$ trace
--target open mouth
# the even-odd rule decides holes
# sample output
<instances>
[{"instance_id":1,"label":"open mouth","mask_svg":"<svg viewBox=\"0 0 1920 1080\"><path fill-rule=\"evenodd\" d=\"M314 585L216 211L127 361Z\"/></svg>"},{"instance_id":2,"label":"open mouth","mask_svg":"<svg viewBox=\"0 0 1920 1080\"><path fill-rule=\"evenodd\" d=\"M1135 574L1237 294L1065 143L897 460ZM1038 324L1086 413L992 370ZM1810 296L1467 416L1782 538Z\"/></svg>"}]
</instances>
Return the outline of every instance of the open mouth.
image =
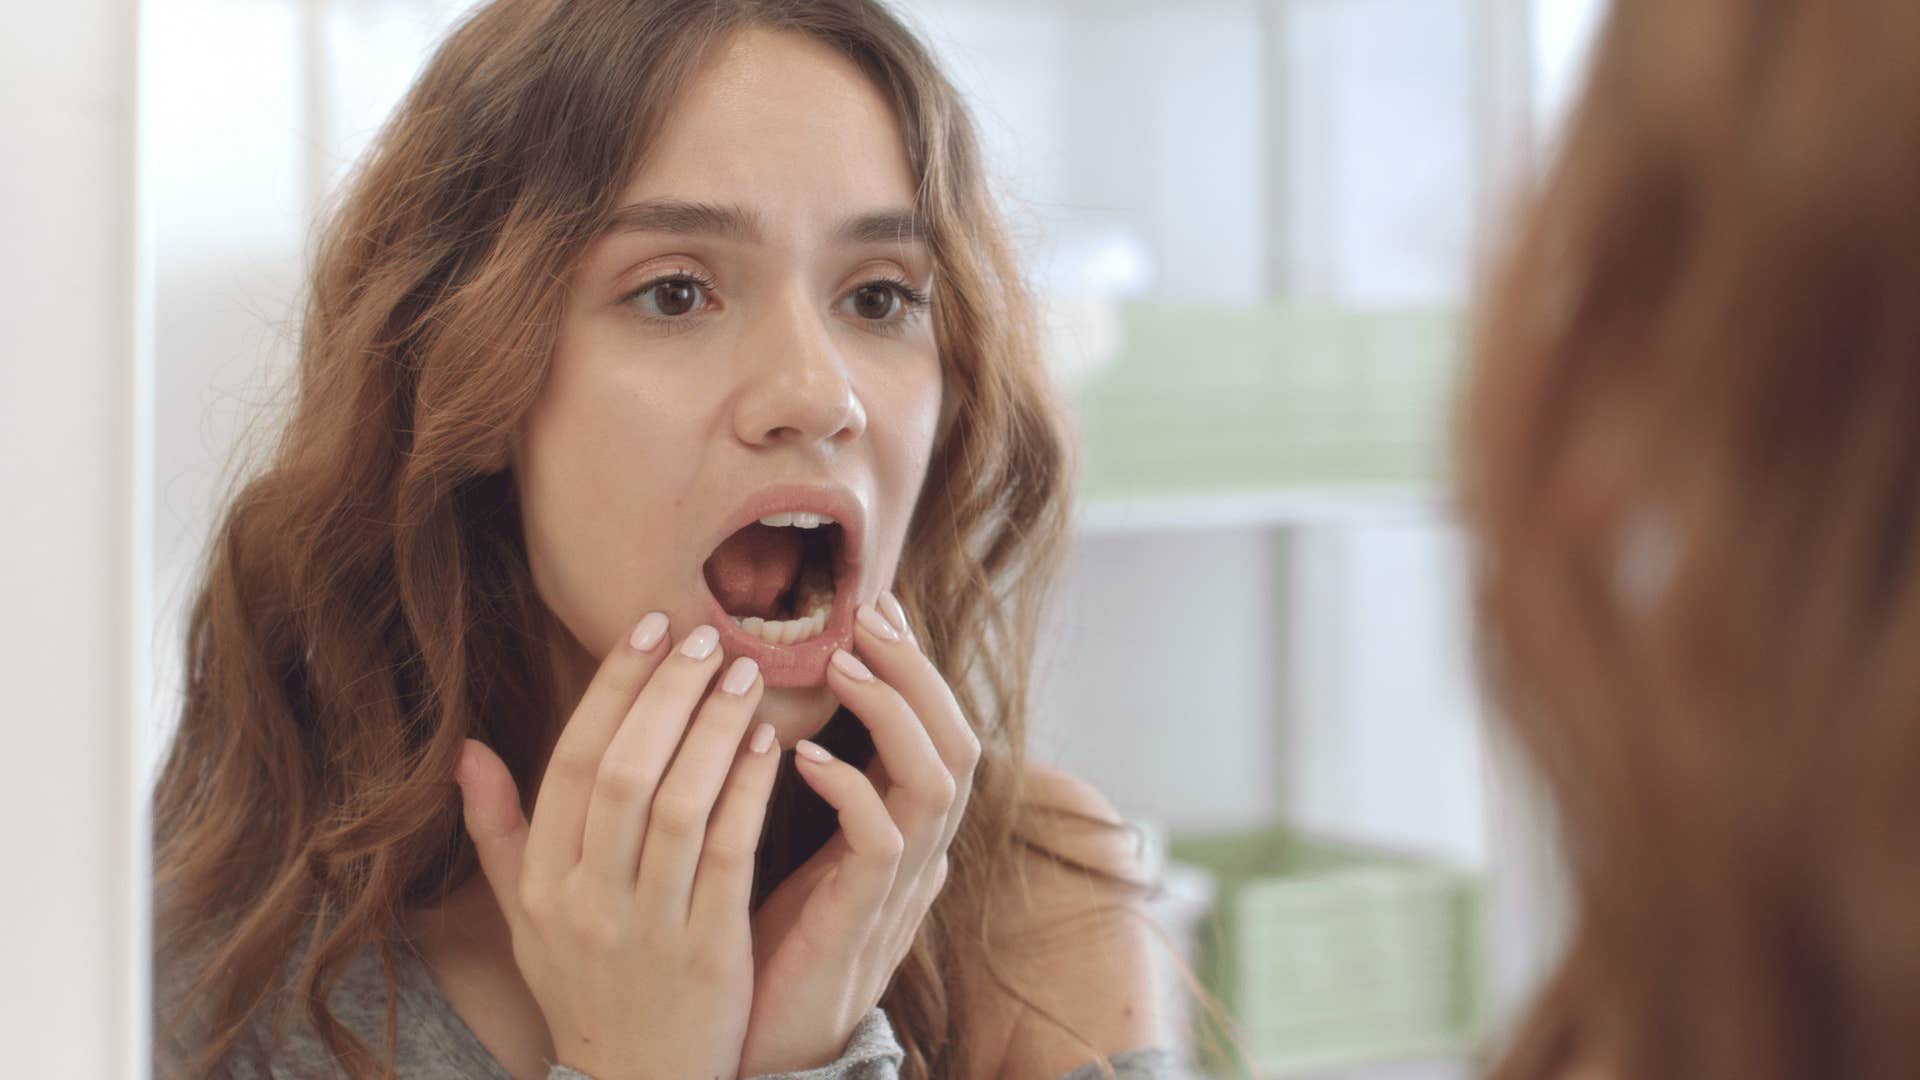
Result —
<instances>
[{"instance_id":1,"label":"open mouth","mask_svg":"<svg viewBox=\"0 0 1920 1080\"><path fill-rule=\"evenodd\" d=\"M703 565L704 578L716 602L743 634L771 646L792 646L822 636L834 620L835 598L849 561L844 527L824 514L793 511L772 514L740 529L724 540Z\"/></svg>"}]
</instances>

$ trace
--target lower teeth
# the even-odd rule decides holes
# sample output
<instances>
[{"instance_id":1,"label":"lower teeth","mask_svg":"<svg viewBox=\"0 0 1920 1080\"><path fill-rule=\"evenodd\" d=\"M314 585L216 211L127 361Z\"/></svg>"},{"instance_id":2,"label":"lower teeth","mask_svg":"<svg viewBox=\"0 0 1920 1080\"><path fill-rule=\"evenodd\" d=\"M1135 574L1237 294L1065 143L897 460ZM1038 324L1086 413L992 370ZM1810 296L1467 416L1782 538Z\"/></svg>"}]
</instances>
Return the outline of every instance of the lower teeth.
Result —
<instances>
[{"instance_id":1,"label":"lower teeth","mask_svg":"<svg viewBox=\"0 0 1920 1080\"><path fill-rule=\"evenodd\" d=\"M789 620L773 620L755 616L744 618L730 616L742 630L772 644L790 644L816 636L823 631L831 610L833 594L833 583L830 574L809 572L801 584L795 608L808 612L805 616Z\"/></svg>"},{"instance_id":2,"label":"lower teeth","mask_svg":"<svg viewBox=\"0 0 1920 1080\"><path fill-rule=\"evenodd\" d=\"M830 610L823 606L815 609L806 617L792 620L768 620L758 617L739 618L733 617L735 624L745 631L770 643L777 644L790 644L813 637L823 631Z\"/></svg>"}]
</instances>

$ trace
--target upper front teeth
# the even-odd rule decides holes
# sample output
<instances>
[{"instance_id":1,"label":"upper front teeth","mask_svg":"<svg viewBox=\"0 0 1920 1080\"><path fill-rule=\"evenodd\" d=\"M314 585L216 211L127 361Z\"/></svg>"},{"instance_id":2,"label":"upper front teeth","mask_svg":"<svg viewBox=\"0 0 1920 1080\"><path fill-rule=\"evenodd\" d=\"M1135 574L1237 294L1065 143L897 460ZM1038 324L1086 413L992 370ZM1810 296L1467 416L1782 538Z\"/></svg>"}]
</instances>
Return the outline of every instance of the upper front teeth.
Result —
<instances>
[{"instance_id":1,"label":"upper front teeth","mask_svg":"<svg viewBox=\"0 0 1920 1080\"><path fill-rule=\"evenodd\" d=\"M773 514L759 519L759 523L771 527L785 527L789 526L807 529L812 529L824 524L838 524L830 515L798 511Z\"/></svg>"}]
</instances>

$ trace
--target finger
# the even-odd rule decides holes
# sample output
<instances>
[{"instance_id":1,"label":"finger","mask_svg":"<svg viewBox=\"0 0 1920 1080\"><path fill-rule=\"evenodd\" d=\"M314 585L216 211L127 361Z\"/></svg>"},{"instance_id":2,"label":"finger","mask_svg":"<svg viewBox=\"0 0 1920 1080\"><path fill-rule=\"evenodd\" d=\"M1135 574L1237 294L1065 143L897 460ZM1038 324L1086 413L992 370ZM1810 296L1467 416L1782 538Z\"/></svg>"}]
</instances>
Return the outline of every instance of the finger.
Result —
<instances>
[{"instance_id":1,"label":"finger","mask_svg":"<svg viewBox=\"0 0 1920 1080\"><path fill-rule=\"evenodd\" d=\"M911 883L898 886L882 918L898 925L917 925L943 883L949 851L966 812L982 747L945 678L920 648L898 600L887 591L869 608L856 615L855 647L881 679L893 685L913 709L953 779L953 795L931 844L909 856L902 873L912 873ZM882 621L864 613L875 609L886 618Z\"/></svg>"},{"instance_id":2,"label":"finger","mask_svg":"<svg viewBox=\"0 0 1920 1080\"><path fill-rule=\"evenodd\" d=\"M495 753L480 742L466 739L455 775L461 794L464 825L476 849L481 868L510 926L518 926L520 919L519 886L525 848L528 841L528 828L511 774Z\"/></svg>"},{"instance_id":3,"label":"finger","mask_svg":"<svg viewBox=\"0 0 1920 1080\"><path fill-rule=\"evenodd\" d=\"M897 600L889 593L883 593L878 606L893 613L887 621L857 614L854 648L879 679L894 687L909 704L955 782L955 793L947 812L938 848L949 846L964 814L982 747L945 678L921 650L908 630L902 636L888 637L883 630L901 631L906 625Z\"/></svg>"},{"instance_id":4,"label":"finger","mask_svg":"<svg viewBox=\"0 0 1920 1080\"><path fill-rule=\"evenodd\" d=\"M893 821L882 799L863 773L807 739L796 745L796 764L799 774L836 812L845 853L838 862L832 878L814 894L828 893L826 905L810 899L802 917L814 942L845 941L851 948L864 941L867 931L880 914L893 887L906 841Z\"/></svg>"},{"instance_id":5,"label":"finger","mask_svg":"<svg viewBox=\"0 0 1920 1080\"><path fill-rule=\"evenodd\" d=\"M921 874L916 884L903 887L897 883L889 903L891 911L882 913L883 923L891 928L892 938L883 954L890 970L896 967L910 949L932 906L948 879L951 859L944 850Z\"/></svg>"},{"instance_id":6,"label":"finger","mask_svg":"<svg viewBox=\"0 0 1920 1080\"><path fill-rule=\"evenodd\" d=\"M772 724L760 723L754 731L747 746L739 751L712 815L689 900L689 921L695 923L747 913L751 904L755 859L781 756Z\"/></svg>"},{"instance_id":7,"label":"finger","mask_svg":"<svg viewBox=\"0 0 1920 1080\"><path fill-rule=\"evenodd\" d=\"M596 765L592 795L586 812L578 864L612 894L630 895L651 806L694 710L721 664L717 633L711 625L694 628L659 664L654 674L634 700Z\"/></svg>"},{"instance_id":8,"label":"finger","mask_svg":"<svg viewBox=\"0 0 1920 1080\"><path fill-rule=\"evenodd\" d=\"M854 650L880 679L895 687L910 704L951 772L956 775L970 771L979 756L979 742L948 682L910 636L901 636L894 624L880 614L875 605L865 605L857 611ZM888 594L882 594L881 603L898 611L898 603Z\"/></svg>"},{"instance_id":9,"label":"finger","mask_svg":"<svg viewBox=\"0 0 1920 1080\"><path fill-rule=\"evenodd\" d=\"M888 620L907 640L918 646L917 634L913 631L911 623L897 597L890 590L881 594L876 603Z\"/></svg>"},{"instance_id":10,"label":"finger","mask_svg":"<svg viewBox=\"0 0 1920 1080\"><path fill-rule=\"evenodd\" d=\"M747 657L736 658L717 690L706 698L655 795L639 857L637 896L644 909L685 921L711 815L765 686L756 663Z\"/></svg>"},{"instance_id":11,"label":"finger","mask_svg":"<svg viewBox=\"0 0 1920 1080\"><path fill-rule=\"evenodd\" d=\"M829 687L871 734L877 756L891 782L883 797L893 819L906 836L907 846L902 865L905 873L915 874L937 844L956 793L956 783L919 719L900 692L876 678L870 670L850 653L836 650L829 665ZM870 606L860 608L860 620L881 618Z\"/></svg>"},{"instance_id":12,"label":"finger","mask_svg":"<svg viewBox=\"0 0 1920 1080\"><path fill-rule=\"evenodd\" d=\"M531 871L553 880L579 862L585 815L593 793L595 774L607 749L630 707L663 658L668 628L667 616L654 611L643 618L628 635L609 650L556 743L539 786L528 842L528 861Z\"/></svg>"}]
</instances>

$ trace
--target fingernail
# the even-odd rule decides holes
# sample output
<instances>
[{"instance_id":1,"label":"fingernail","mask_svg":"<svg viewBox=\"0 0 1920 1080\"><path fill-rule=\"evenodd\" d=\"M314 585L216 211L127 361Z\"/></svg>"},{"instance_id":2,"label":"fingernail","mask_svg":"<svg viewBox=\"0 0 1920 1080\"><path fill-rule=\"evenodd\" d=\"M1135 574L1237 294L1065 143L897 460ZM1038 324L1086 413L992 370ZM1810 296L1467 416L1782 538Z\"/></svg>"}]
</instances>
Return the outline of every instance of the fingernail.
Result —
<instances>
[{"instance_id":1,"label":"fingernail","mask_svg":"<svg viewBox=\"0 0 1920 1080\"><path fill-rule=\"evenodd\" d=\"M897 629L902 635L911 633L903 608L891 591L881 593L878 604L884 608L887 618Z\"/></svg>"},{"instance_id":2,"label":"fingernail","mask_svg":"<svg viewBox=\"0 0 1920 1080\"><path fill-rule=\"evenodd\" d=\"M798 754L814 762L825 763L833 760L831 754L822 747L808 740L803 739L797 743L795 749Z\"/></svg>"},{"instance_id":3,"label":"fingernail","mask_svg":"<svg viewBox=\"0 0 1920 1080\"><path fill-rule=\"evenodd\" d=\"M660 612L652 612L643 617L635 627L630 638L630 643L635 650L642 652L651 651L664 637L668 628L668 617Z\"/></svg>"},{"instance_id":4,"label":"fingernail","mask_svg":"<svg viewBox=\"0 0 1920 1080\"><path fill-rule=\"evenodd\" d=\"M764 754L773 743L775 736L775 730L772 725L763 722L756 729L753 734L750 745L751 751L756 754Z\"/></svg>"},{"instance_id":5,"label":"fingernail","mask_svg":"<svg viewBox=\"0 0 1920 1080\"><path fill-rule=\"evenodd\" d=\"M745 694L752 686L758 674L758 664L751 658L743 656L735 659L722 681L721 689L727 694L737 696Z\"/></svg>"},{"instance_id":6,"label":"fingernail","mask_svg":"<svg viewBox=\"0 0 1920 1080\"><path fill-rule=\"evenodd\" d=\"M857 611L856 617L859 623L881 639L889 641L896 641L900 638L898 631L871 605L862 605Z\"/></svg>"},{"instance_id":7,"label":"fingernail","mask_svg":"<svg viewBox=\"0 0 1920 1080\"><path fill-rule=\"evenodd\" d=\"M873 677L872 673L860 660L844 650L836 650L831 659L831 663L846 675L858 681L871 681Z\"/></svg>"},{"instance_id":8,"label":"fingernail","mask_svg":"<svg viewBox=\"0 0 1920 1080\"><path fill-rule=\"evenodd\" d=\"M464 789L471 775L473 752L464 742L453 773L456 785Z\"/></svg>"},{"instance_id":9,"label":"fingernail","mask_svg":"<svg viewBox=\"0 0 1920 1080\"><path fill-rule=\"evenodd\" d=\"M684 656L694 660L704 660L712 653L717 644L719 634L712 626L702 625L689 634L681 644L680 651Z\"/></svg>"}]
</instances>

